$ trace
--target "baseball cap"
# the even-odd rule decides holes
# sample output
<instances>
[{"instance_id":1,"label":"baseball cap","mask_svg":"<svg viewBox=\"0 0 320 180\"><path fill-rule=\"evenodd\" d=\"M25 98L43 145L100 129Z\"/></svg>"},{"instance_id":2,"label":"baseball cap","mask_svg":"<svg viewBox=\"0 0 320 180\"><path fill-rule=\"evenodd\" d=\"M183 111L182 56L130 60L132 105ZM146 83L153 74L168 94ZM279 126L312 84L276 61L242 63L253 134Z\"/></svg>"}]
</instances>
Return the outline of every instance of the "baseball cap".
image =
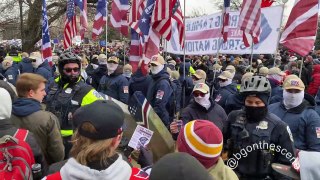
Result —
<instances>
[{"instance_id":1,"label":"baseball cap","mask_svg":"<svg viewBox=\"0 0 320 180\"><path fill-rule=\"evenodd\" d=\"M92 139L98 140L107 139L115 137L122 132L122 127L124 123L124 113L120 106L112 101L108 100L98 100L90 104L83 106L76 110L73 116L73 126L78 129L79 134L85 137ZM97 132L90 132L86 131L81 128L82 124L86 122L91 123L95 128Z\"/></svg>"},{"instance_id":2,"label":"baseball cap","mask_svg":"<svg viewBox=\"0 0 320 180\"><path fill-rule=\"evenodd\" d=\"M109 57L110 58L106 61L109 62L114 62L118 64L119 62L119 58L116 57L116 56L113 56Z\"/></svg>"},{"instance_id":3,"label":"baseball cap","mask_svg":"<svg viewBox=\"0 0 320 180\"><path fill-rule=\"evenodd\" d=\"M198 79L206 79L206 74L203 70L199 69L197 70L196 70L195 74L191 75L194 76Z\"/></svg>"},{"instance_id":4,"label":"baseball cap","mask_svg":"<svg viewBox=\"0 0 320 180\"><path fill-rule=\"evenodd\" d=\"M175 153L167 154L155 163L152 168L151 173L149 177L150 180L164 180L162 179L171 180L193 180L197 179L202 180L212 180L212 178L208 171L201 165L197 159L186 153L177 152Z\"/></svg>"},{"instance_id":5,"label":"baseball cap","mask_svg":"<svg viewBox=\"0 0 320 180\"><path fill-rule=\"evenodd\" d=\"M303 91L305 88L305 86L301 79L298 76L294 75L290 75L284 80L283 87L283 88L287 90L290 89L295 89Z\"/></svg>"},{"instance_id":6,"label":"baseball cap","mask_svg":"<svg viewBox=\"0 0 320 180\"><path fill-rule=\"evenodd\" d=\"M151 64L160 65L164 65L165 63L164 58L160 55L159 54L157 55L152 56L150 64L151 62Z\"/></svg>"},{"instance_id":7,"label":"baseball cap","mask_svg":"<svg viewBox=\"0 0 320 180\"><path fill-rule=\"evenodd\" d=\"M101 54L97 57L99 64L106 64L107 60L107 56L105 54ZM94 58L93 56L92 58Z\"/></svg>"},{"instance_id":8,"label":"baseball cap","mask_svg":"<svg viewBox=\"0 0 320 180\"><path fill-rule=\"evenodd\" d=\"M225 79L223 80L228 79L232 79L232 74L228 71L224 71L217 77L220 79Z\"/></svg>"},{"instance_id":9,"label":"baseball cap","mask_svg":"<svg viewBox=\"0 0 320 180\"><path fill-rule=\"evenodd\" d=\"M211 167L216 164L219 158L222 151L223 145L223 136L221 131L213 122L206 120L195 120L187 123L179 134L177 140L177 148L179 152L185 152L191 155L200 161L200 163L206 167L207 169Z\"/></svg>"},{"instance_id":10,"label":"baseball cap","mask_svg":"<svg viewBox=\"0 0 320 180\"><path fill-rule=\"evenodd\" d=\"M268 75L279 74L277 75L283 76L286 74L279 69L281 68L275 67L271 68L270 68L268 72Z\"/></svg>"},{"instance_id":11,"label":"baseball cap","mask_svg":"<svg viewBox=\"0 0 320 180\"><path fill-rule=\"evenodd\" d=\"M259 70L259 74L267 75L269 71L270 70L266 67L261 67Z\"/></svg>"},{"instance_id":12,"label":"baseball cap","mask_svg":"<svg viewBox=\"0 0 320 180\"><path fill-rule=\"evenodd\" d=\"M204 83L198 83L194 86L193 93L195 91L199 91L206 94L207 93L209 92L209 86Z\"/></svg>"},{"instance_id":13,"label":"baseball cap","mask_svg":"<svg viewBox=\"0 0 320 180\"><path fill-rule=\"evenodd\" d=\"M213 69L219 70L223 67L221 66L217 63L213 65Z\"/></svg>"},{"instance_id":14,"label":"baseball cap","mask_svg":"<svg viewBox=\"0 0 320 180\"><path fill-rule=\"evenodd\" d=\"M32 52L30 55L29 59L37 59L42 58L41 53L37 51L36 52Z\"/></svg>"}]
</instances>

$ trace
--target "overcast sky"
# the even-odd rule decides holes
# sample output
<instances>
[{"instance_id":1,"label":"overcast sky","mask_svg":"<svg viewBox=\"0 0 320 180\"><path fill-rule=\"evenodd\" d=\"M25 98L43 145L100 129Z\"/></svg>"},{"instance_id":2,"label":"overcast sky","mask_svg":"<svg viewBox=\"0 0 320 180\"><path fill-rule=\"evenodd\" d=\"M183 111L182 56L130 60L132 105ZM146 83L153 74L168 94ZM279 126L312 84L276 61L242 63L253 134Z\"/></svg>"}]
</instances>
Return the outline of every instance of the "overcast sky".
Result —
<instances>
[{"instance_id":1,"label":"overcast sky","mask_svg":"<svg viewBox=\"0 0 320 180\"><path fill-rule=\"evenodd\" d=\"M193 9L197 9L199 8L204 10L207 14L211 14L220 11L214 8L213 0L180 0L181 4L182 12L184 9L184 1L186 1L186 15L190 15L192 13ZM294 3L294 0L289 0L286 5L285 10L284 16L287 18L289 15L291 10ZM220 0L221 2L224 0Z\"/></svg>"}]
</instances>

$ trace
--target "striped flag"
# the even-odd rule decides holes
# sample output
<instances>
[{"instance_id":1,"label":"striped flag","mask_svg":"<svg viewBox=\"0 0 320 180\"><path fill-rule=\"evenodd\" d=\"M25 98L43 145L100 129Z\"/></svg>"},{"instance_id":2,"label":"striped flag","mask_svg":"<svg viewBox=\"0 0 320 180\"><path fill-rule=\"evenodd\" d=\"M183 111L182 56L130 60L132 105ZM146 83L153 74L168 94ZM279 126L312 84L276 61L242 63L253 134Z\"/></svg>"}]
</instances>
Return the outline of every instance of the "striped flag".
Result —
<instances>
[{"instance_id":1,"label":"striped flag","mask_svg":"<svg viewBox=\"0 0 320 180\"><path fill-rule=\"evenodd\" d=\"M229 20L230 4L230 0L224 0L223 18L222 34L223 36L224 43L228 42L227 41L228 34L229 24Z\"/></svg>"},{"instance_id":2,"label":"striped flag","mask_svg":"<svg viewBox=\"0 0 320 180\"><path fill-rule=\"evenodd\" d=\"M52 52L50 38L48 22L47 12L46 5L46 1L44 0L42 2L42 15L43 19L42 26L42 52L43 60L47 60L50 65L52 65Z\"/></svg>"},{"instance_id":3,"label":"striped flag","mask_svg":"<svg viewBox=\"0 0 320 180\"><path fill-rule=\"evenodd\" d=\"M125 36L129 35L128 34L128 29L127 14L130 7L129 5L129 1L127 0L113 0L111 14L110 18L111 26L118 30Z\"/></svg>"},{"instance_id":4,"label":"striped flag","mask_svg":"<svg viewBox=\"0 0 320 180\"><path fill-rule=\"evenodd\" d=\"M296 0L284 30L281 37L280 42L281 44L295 52L303 56L307 55L313 47L316 38L318 18L318 0Z\"/></svg>"},{"instance_id":5,"label":"striped flag","mask_svg":"<svg viewBox=\"0 0 320 180\"><path fill-rule=\"evenodd\" d=\"M173 19L176 20L177 24L177 26L176 26L178 31L179 37L179 42L182 48L184 48L184 41L185 33L184 18L182 13L181 6L179 0L174 0L176 1L173 8Z\"/></svg>"},{"instance_id":6,"label":"striped flag","mask_svg":"<svg viewBox=\"0 0 320 180\"><path fill-rule=\"evenodd\" d=\"M76 5L80 8L80 33L81 39L84 39L84 35L87 30L88 26L87 17L87 0L75 0Z\"/></svg>"},{"instance_id":7,"label":"striped flag","mask_svg":"<svg viewBox=\"0 0 320 180\"><path fill-rule=\"evenodd\" d=\"M247 35L249 34L252 38L254 44L260 43L259 42L259 38L261 31L260 27L261 23L261 0L244 0L241 8L240 15L239 23L239 27L243 32L243 41L245 46L248 47L250 46Z\"/></svg>"},{"instance_id":8,"label":"striped flag","mask_svg":"<svg viewBox=\"0 0 320 180\"><path fill-rule=\"evenodd\" d=\"M97 7L97 9L94 21L92 32L92 39L94 40L102 33L103 29L103 28L106 24L106 16L108 12L106 12L106 0L98 0Z\"/></svg>"},{"instance_id":9,"label":"striped flag","mask_svg":"<svg viewBox=\"0 0 320 180\"><path fill-rule=\"evenodd\" d=\"M173 13L172 12L173 7L172 0L156 0L155 3L154 9L152 14L151 23L153 28L165 38L165 39L170 40L171 36L171 17Z\"/></svg>"},{"instance_id":10,"label":"striped flag","mask_svg":"<svg viewBox=\"0 0 320 180\"><path fill-rule=\"evenodd\" d=\"M76 36L77 31L76 22L75 7L74 0L68 0L67 5L67 13L65 22L64 33L64 49L68 49L72 44L72 39L75 35Z\"/></svg>"}]
</instances>

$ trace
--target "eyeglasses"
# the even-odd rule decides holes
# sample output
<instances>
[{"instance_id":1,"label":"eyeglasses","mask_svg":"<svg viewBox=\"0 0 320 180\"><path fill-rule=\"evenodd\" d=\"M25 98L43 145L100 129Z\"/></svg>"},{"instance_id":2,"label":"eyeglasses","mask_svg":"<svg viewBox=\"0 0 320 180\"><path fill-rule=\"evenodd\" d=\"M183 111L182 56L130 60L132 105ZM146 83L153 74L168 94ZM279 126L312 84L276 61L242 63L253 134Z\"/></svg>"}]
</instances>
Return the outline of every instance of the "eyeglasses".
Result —
<instances>
[{"instance_id":1,"label":"eyeglasses","mask_svg":"<svg viewBox=\"0 0 320 180\"><path fill-rule=\"evenodd\" d=\"M196 97L200 97L198 96L204 97L205 95L205 93L199 92L193 92L193 96Z\"/></svg>"},{"instance_id":2,"label":"eyeglasses","mask_svg":"<svg viewBox=\"0 0 320 180\"><path fill-rule=\"evenodd\" d=\"M71 73L72 71L75 72L79 72L80 68L65 68L64 71L68 73Z\"/></svg>"}]
</instances>

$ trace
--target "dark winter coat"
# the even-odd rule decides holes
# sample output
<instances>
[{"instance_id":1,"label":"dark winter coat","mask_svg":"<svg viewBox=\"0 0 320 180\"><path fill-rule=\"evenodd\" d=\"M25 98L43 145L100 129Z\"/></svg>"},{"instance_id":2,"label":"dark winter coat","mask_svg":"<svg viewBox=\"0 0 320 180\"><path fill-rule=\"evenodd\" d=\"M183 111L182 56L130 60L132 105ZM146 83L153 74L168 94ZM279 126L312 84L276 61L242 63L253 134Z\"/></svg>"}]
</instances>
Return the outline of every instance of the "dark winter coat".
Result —
<instances>
[{"instance_id":1,"label":"dark winter coat","mask_svg":"<svg viewBox=\"0 0 320 180\"><path fill-rule=\"evenodd\" d=\"M40 75L44 77L44 78L48 80L52 77L52 73L51 68L47 60L45 60L35 71L35 73Z\"/></svg>"},{"instance_id":2,"label":"dark winter coat","mask_svg":"<svg viewBox=\"0 0 320 180\"><path fill-rule=\"evenodd\" d=\"M23 58L22 60L18 65L19 71L20 69L20 74L25 73L33 73L34 69L33 68L32 63L29 58L25 57L27 58Z\"/></svg>"}]
</instances>

